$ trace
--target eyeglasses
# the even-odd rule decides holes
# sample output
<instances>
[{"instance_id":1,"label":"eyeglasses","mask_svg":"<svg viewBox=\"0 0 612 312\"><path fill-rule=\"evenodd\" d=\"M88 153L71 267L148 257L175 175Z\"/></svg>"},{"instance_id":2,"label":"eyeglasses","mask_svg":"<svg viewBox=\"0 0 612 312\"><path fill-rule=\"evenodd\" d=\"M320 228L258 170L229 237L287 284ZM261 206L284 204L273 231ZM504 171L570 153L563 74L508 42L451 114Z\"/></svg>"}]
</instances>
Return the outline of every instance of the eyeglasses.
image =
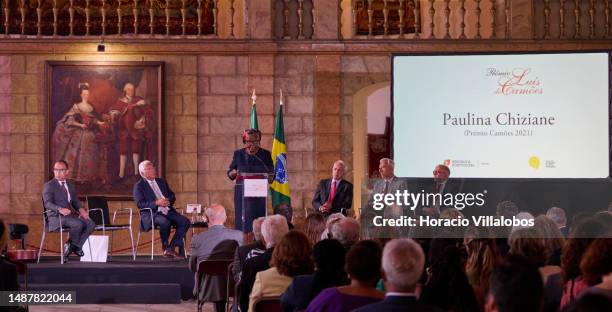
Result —
<instances>
[{"instance_id":1,"label":"eyeglasses","mask_svg":"<svg viewBox=\"0 0 612 312\"><path fill-rule=\"evenodd\" d=\"M244 141L246 145L248 143L252 144L256 144L260 142L257 140L245 140L246 141Z\"/></svg>"},{"instance_id":2,"label":"eyeglasses","mask_svg":"<svg viewBox=\"0 0 612 312\"><path fill-rule=\"evenodd\" d=\"M68 170L69 169L60 169L54 168L53 171L60 172L64 172Z\"/></svg>"}]
</instances>

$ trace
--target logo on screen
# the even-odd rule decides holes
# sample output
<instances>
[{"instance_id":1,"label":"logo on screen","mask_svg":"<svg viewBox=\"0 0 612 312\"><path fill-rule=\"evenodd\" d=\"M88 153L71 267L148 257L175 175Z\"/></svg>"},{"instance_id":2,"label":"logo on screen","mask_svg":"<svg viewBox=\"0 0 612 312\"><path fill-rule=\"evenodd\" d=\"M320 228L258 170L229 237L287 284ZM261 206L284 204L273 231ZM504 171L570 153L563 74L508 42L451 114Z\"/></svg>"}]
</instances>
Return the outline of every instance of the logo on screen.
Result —
<instances>
[{"instance_id":1,"label":"logo on screen","mask_svg":"<svg viewBox=\"0 0 612 312\"><path fill-rule=\"evenodd\" d=\"M539 157L534 155L535 156L531 156L528 161L529 166L533 169L536 170L540 168L540 159Z\"/></svg>"},{"instance_id":2,"label":"logo on screen","mask_svg":"<svg viewBox=\"0 0 612 312\"><path fill-rule=\"evenodd\" d=\"M530 95L540 95L544 93L543 84L536 74L530 68L516 67L512 69L501 69L490 67L486 71L486 76L494 78L496 82L496 89L494 93L498 95L510 96L515 95L521 95L525 96Z\"/></svg>"}]
</instances>

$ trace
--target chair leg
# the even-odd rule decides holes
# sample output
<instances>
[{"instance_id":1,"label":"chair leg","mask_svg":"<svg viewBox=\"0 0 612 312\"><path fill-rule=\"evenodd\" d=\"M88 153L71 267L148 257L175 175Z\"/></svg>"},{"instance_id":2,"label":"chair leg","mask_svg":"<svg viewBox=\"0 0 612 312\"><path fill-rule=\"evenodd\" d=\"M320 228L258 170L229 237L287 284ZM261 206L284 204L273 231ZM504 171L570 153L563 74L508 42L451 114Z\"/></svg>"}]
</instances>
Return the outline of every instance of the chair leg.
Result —
<instances>
[{"instance_id":1,"label":"chair leg","mask_svg":"<svg viewBox=\"0 0 612 312\"><path fill-rule=\"evenodd\" d=\"M94 258L93 260L93 254L92 252L90 239L89 238L87 239L88 245L90 255L90 259L93 263Z\"/></svg>"},{"instance_id":2,"label":"chair leg","mask_svg":"<svg viewBox=\"0 0 612 312\"><path fill-rule=\"evenodd\" d=\"M154 236L155 232L154 228L152 228L151 233L152 233L151 240L151 261L153 260L154 256Z\"/></svg>"},{"instance_id":3,"label":"chair leg","mask_svg":"<svg viewBox=\"0 0 612 312\"><path fill-rule=\"evenodd\" d=\"M46 233L44 229L43 230L40 245L38 255L37 263L39 263L42 252L42 249L44 245L44 241L46 236Z\"/></svg>"},{"instance_id":4,"label":"chair leg","mask_svg":"<svg viewBox=\"0 0 612 312\"><path fill-rule=\"evenodd\" d=\"M62 248L64 243L63 238L63 229L61 227L61 221L60 223L60 256L61 264L64 264L64 255L63 248Z\"/></svg>"},{"instance_id":5,"label":"chair leg","mask_svg":"<svg viewBox=\"0 0 612 312\"><path fill-rule=\"evenodd\" d=\"M131 244L133 260L135 260L135 253L133 237L132 228L130 227L129 229Z\"/></svg>"},{"instance_id":6,"label":"chair leg","mask_svg":"<svg viewBox=\"0 0 612 312\"><path fill-rule=\"evenodd\" d=\"M139 243L139 241L141 232L139 228L139 232L138 233L136 245L134 249L134 261L137 256Z\"/></svg>"},{"instance_id":7,"label":"chair leg","mask_svg":"<svg viewBox=\"0 0 612 312\"><path fill-rule=\"evenodd\" d=\"M114 231L111 231L110 238L110 247L109 258L112 259L113 242L114 235L113 237Z\"/></svg>"}]
</instances>

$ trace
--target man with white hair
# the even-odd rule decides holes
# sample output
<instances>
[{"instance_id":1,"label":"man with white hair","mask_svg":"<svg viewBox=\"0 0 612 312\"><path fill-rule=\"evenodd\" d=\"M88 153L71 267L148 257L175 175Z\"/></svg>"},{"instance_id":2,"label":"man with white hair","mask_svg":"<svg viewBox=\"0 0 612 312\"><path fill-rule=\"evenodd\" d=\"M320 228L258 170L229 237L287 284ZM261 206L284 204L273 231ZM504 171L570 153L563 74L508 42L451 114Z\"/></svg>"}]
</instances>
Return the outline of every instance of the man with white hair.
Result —
<instances>
[{"instance_id":1,"label":"man with white hair","mask_svg":"<svg viewBox=\"0 0 612 312\"><path fill-rule=\"evenodd\" d=\"M269 269L274 247L289 230L286 218L280 215L273 215L265 218L262 224L262 234L266 247L266 251L262 254L246 260L243 266L241 276L241 287L239 296L239 300L241 311L248 311L249 298L255 279L257 273Z\"/></svg>"},{"instance_id":2,"label":"man with white hair","mask_svg":"<svg viewBox=\"0 0 612 312\"><path fill-rule=\"evenodd\" d=\"M333 213L341 212L346 215L346 210L350 209L352 205L353 189L353 184L343 179L344 174L346 171L346 164L341 160L337 160L334 164L332 170L332 179L322 179L317 186L312 202L313 209L327 216Z\"/></svg>"},{"instance_id":3,"label":"man with white hair","mask_svg":"<svg viewBox=\"0 0 612 312\"><path fill-rule=\"evenodd\" d=\"M368 208L373 210L374 194L395 194L399 191L403 194L404 191L408 191L408 184L406 180L398 178L394 173L395 164L393 160L389 158L382 158L379 162L379 168L380 180L376 181L373 187L373 192L368 202ZM388 218L396 218L401 216L403 212L399 206L395 205L383 207L377 215L383 215Z\"/></svg>"},{"instance_id":4,"label":"man with white hair","mask_svg":"<svg viewBox=\"0 0 612 312\"><path fill-rule=\"evenodd\" d=\"M145 232L151 230L154 225L159 227L161 241L164 251L164 256L170 258L176 257L175 248L179 247L179 255L185 252L183 242L186 233L190 225L190 221L176 211L173 205L176 200L175 194L170 188L166 180L157 177L156 169L151 161L145 160L139 164L138 169L142 178L134 185L133 192L134 200L140 210L141 221L140 226ZM176 227L176 231L170 243L168 242L172 225ZM152 213L145 209L150 208Z\"/></svg>"},{"instance_id":5,"label":"man with white hair","mask_svg":"<svg viewBox=\"0 0 612 312\"><path fill-rule=\"evenodd\" d=\"M347 217L348 218L343 218L338 221L331 226L331 238L339 241L345 248L348 251L352 245L359 241L360 235L360 226L358 222L353 218Z\"/></svg>"},{"instance_id":6,"label":"man with white hair","mask_svg":"<svg viewBox=\"0 0 612 312\"><path fill-rule=\"evenodd\" d=\"M231 259L237 247L243 243L243 233L237 230L226 228L224 225L227 218L225 208L219 204L214 204L205 210L205 214L208 220L208 230L193 237L191 245L192 245L190 260L189 264L191 271L196 272L200 262L206 260L218 260ZM216 276L203 275L200 281L199 293L194 295L198 296L204 302L214 302L216 311L225 311L226 299L227 279Z\"/></svg>"},{"instance_id":7,"label":"man with white hair","mask_svg":"<svg viewBox=\"0 0 612 312\"><path fill-rule=\"evenodd\" d=\"M381 274L384 281L386 292L384 301L364 306L354 311L365 312L384 311L388 312L397 311L406 311L429 312L442 311L434 307L418 302L416 294L416 286L423 272L425 261L424 253L420 245L411 239L405 238L391 240L385 245L382 257L382 267Z\"/></svg>"},{"instance_id":8,"label":"man with white hair","mask_svg":"<svg viewBox=\"0 0 612 312\"><path fill-rule=\"evenodd\" d=\"M562 208L556 207L552 207L547 211L546 216L547 217L553 221L557 226L563 235L566 237L568 236L569 232L567 225L567 220L565 212Z\"/></svg>"}]
</instances>

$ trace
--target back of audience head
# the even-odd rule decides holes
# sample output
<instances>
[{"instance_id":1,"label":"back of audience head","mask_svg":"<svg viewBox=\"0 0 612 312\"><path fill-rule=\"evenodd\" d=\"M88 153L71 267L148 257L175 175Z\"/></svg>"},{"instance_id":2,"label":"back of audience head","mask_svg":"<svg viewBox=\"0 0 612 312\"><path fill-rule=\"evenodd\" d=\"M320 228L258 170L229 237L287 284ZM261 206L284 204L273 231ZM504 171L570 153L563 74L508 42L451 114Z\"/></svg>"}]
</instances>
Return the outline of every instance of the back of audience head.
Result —
<instances>
[{"instance_id":1,"label":"back of audience head","mask_svg":"<svg viewBox=\"0 0 612 312\"><path fill-rule=\"evenodd\" d=\"M448 209L444 209L440 214L440 218L443 219L452 219L465 218L465 217L458 209L454 208L446 208Z\"/></svg>"},{"instance_id":2,"label":"back of audience head","mask_svg":"<svg viewBox=\"0 0 612 312\"><path fill-rule=\"evenodd\" d=\"M542 238L538 237L538 234L536 230L532 228L522 228L513 232L510 237L509 242L510 249L509 254L513 256L519 256L530 261L534 266L541 267L546 264L550 254L546 247Z\"/></svg>"},{"instance_id":3,"label":"back of audience head","mask_svg":"<svg viewBox=\"0 0 612 312\"><path fill-rule=\"evenodd\" d=\"M605 237L598 238L593 241L589 245L580 262L580 267L583 278L590 287L601 282L603 276L610 275L612 272L612 239Z\"/></svg>"},{"instance_id":4,"label":"back of audience head","mask_svg":"<svg viewBox=\"0 0 612 312\"><path fill-rule=\"evenodd\" d=\"M266 248L270 248L275 246L285 234L289 231L287 222L284 216L277 215L273 215L265 218L262 224L262 235L264 240L266 244Z\"/></svg>"},{"instance_id":5,"label":"back of audience head","mask_svg":"<svg viewBox=\"0 0 612 312\"><path fill-rule=\"evenodd\" d=\"M519 220L533 220L535 219L533 215L531 213L527 212L518 212L520 213L516 214L515 218ZM514 225L516 226L512 226L511 232L513 232L522 228L526 228L530 226L524 225Z\"/></svg>"},{"instance_id":6,"label":"back of audience head","mask_svg":"<svg viewBox=\"0 0 612 312\"><path fill-rule=\"evenodd\" d=\"M519 213L519 209L515 202L509 201L502 201L497 204L496 211L496 215L499 217L511 218Z\"/></svg>"},{"instance_id":7,"label":"back of audience head","mask_svg":"<svg viewBox=\"0 0 612 312\"><path fill-rule=\"evenodd\" d=\"M351 279L368 284L373 287L375 286L380 277L381 259L382 251L379 244L370 240L362 240L353 245L347 252L345 260L345 270Z\"/></svg>"},{"instance_id":8,"label":"back of audience head","mask_svg":"<svg viewBox=\"0 0 612 312\"><path fill-rule=\"evenodd\" d=\"M383 277L386 282L387 291L413 293L418 282L423 272L425 261L425 257L422 249L420 245L411 239L403 238L389 241L384 247L382 259L382 269Z\"/></svg>"},{"instance_id":9,"label":"back of audience head","mask_svg":"<svg viewBox=\"0 0 612 312\"><path fill-rule=\"evenodd\" d=\"M209 225L223 225L225 222L227 218L225 209L222 205L218 204L212 204L211 206L205 209L205 214L208 220Z\"/></svg>"},{"instance_id":10,"label":"back of audience head","mask_svg":"<svg viewBox=\"0 0 612 312\"><path fill-rule=\"evenodd\" d=\"M315 243L313 250L312 255L317 271L328 272L333 273L339 270L343 272L345 263L346 251L339 241L332 239L325 239Z\"/></svg>"},{"instance_id":11,"label":"back of audience head","mask_svg":"<svg viewBox=\"0 0 612 312\"><path fill-rule=\"evenodd\" d=\"M557 207L552 207L546 212L546 216L556 224L558 228L565 227L567 224L567 220L565 211L561 208Z\"/></svg>"},{"instance_id":12,"label":"back of audience head","mask_svg":"<svg viewBox=\"0 0 612 312\"><path fill-rule=\"evenodd\" d=\"M546 247L549 257L560 250L563 246L565 241L564 237L556 223L547 217L547 216L541 215L536 217L534 223L534 228L537 233L538 237L543 240L543 242Z\"/></svg>"},{"instance_id":13,"label":"back of audience head","mask_svg":"<svg viewBox=\"0 0 612 312\"><path fill-rule=\"evenodd\" d=\"M563 276L563 280L566 282L580 276L580 270L579 266L581 258L591 242L596 238L606 233L606 227L599 221L593 218L585 218L578 223L572 230L569 238L563 248L561 259L561 265Z\"/></svg>"},{"instance_id":14,"label":"back of audience head","mask_svg":"<svg viewBox=\"0 0 612 312\"><path fill-rule=\"evenodd\" d=\"M263 241L262 228L263 221L265 220L265 217L259 217L254 220L253 221L253 226L254 240L257 241Z\"/></svg>"},{"instance_id":15,"label":"back of audience head","mask_svg":"<svg viewBox=\"0 0 612 312\"><path fill-rule=\"evenodd\" d=\"M275 267L281 275L293 277L294 276L312 273L313 269L313 264L311 258L312 249L309 241L305 234L299 231L292 230L285 234L275 246L272 256L271 265Z\"/></svg>"},{"instance_id":16,"label":"back of audience head","mask_svg":"<svg viewBox=\"0 0 612 312\"><path fill-rule=\"evenodd\" d=\"M497 266L492 273L490 281L490 288L485 305L485 311L512 312L522 311L527 312L536 311L540 311L543 301L543 288L542 279L537 267L533 265L530 261L520 257L510 256L507 261Z\"/></svg>"},{"instance_id":17,"label":"back of audience head","mask_svg":"<svg viewBox=\"0 0 612 312\"><path fill-rule=\"evenodd\" d=\"M343 218L337 222L332 225L331 230L331 237L337 240L347 249L349 248L359 240L360 236L360 226L357 220L350 218Z\"/></svg>"},{"instance_id":18,"label":"back of audience head","mask_svg":"<svg viewBox=\"0 0 612 312\"><path fill-rule=\"evenodd\" d=\"M322 214L318 213L312 213L307 216L305 220L304 231L307 236L313 245L317 243L317 242L321 240L321 236L325 228L325 218Z\"/></svg>"}]
</instances>

